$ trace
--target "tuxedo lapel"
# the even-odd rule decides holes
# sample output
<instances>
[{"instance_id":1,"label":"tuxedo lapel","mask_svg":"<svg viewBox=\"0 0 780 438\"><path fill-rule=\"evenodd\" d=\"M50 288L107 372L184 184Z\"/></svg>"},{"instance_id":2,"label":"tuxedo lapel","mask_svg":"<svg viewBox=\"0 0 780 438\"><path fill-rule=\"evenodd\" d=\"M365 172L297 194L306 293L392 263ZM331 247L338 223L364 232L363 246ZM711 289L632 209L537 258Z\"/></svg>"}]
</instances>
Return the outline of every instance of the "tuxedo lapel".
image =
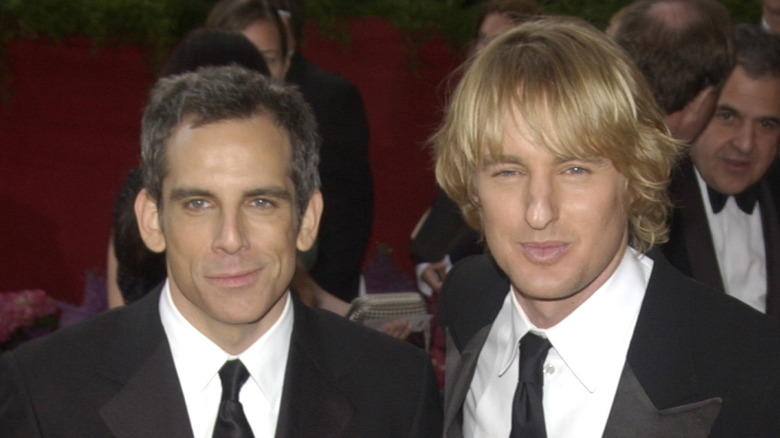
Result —
<instances>
[{"instance_id":1,"label":"tuxedo lapel","mask_svg":"<svg viewBox=\"0 0 780 438\"><path fill-rule=\"evenodd\" d=\"M725 291L710 230L706 215L705 206L692 163L688 159L680 165L681 178L672 190L678 193L680 205L676 205L673 221L680 221L676 225L681 227L680 232L671 239L681 239L684 243L684 249L690 269L690 276L722 292Z\"/></svg>"},{"instance_id":2,"label":"tuxedo lapel","mask_svg":"<svg viewBox=\"0 0 780 438\"><path fill-rule=\"evenodd\" d=\"M492 323L478 331L464 349L462 353L458 351L448 330L446 335L447 341L447 369L445 387L446 394L444 412L444 437L449 438L462 438L462 408L477 366L480 353L492 326Z\"/></svg>"},{"instance_id":3,"label":"tuxedo lapel","mask_svg":"<svg viewBox=\"0 0 780 438\"><path fill-rule=\"evenodd\" d=\"M691 284L659 254L653 252L649 254L654 260L654 265L629 348L627 359L632 371L656 407L664 409L695 400L700 391L692 349L687 345L686 336L691 330L686 315L695 311L689 302L680 298L682 294L681 285Z\"/></svg>"},{"instance_id":4,"label":"tuxedo lapel","mask_svg":"<svg viewBox=\"0 0 780 438\"><path fill-rule=\"evenodd\" d=\"M651 252L654 265L629 349L626 363L605 430L605 437L635 436L640 437L670 436L707 437L720 411L721 399L702 396L706 391L700 385L696 364L686 335L692 331L687 315L694 311L689 301L680 297L691 296L683 288L691 284L657 252Z\"/></svg>"},{"instance_id":5,"label":"tuxedo lapel","mask_svg":"<svg viewBox=\"0 0 780 438\"><path fill-rule=\"evenodd\" d=\"M689 438L704 438L709 436L712 427L719 413L723 401L719 398L713 398L693 403L661 410L656 409L634 374L630 367L627 363L623 371L604 433L602 438L620 438L630 436L636 438L652 438L664 436L679 436Z\"/></svg>"},{"instance_id":6,"label":"tuxedo lapel","mask_svg":"<svg viewBox=\"0 0 780 438\"><path fill-rule=\"evenodd\" d=\"M780 321L780 218L769 185L765 180L761 182L759 196L759 202L762 218L762 227L765 244L765 251L767 275L767 292L766 313L775 319Z\"/></svg>"},{"instance_id":7,"label":"tuxedo lapel","mask_svg":"<svg viewBox=\"0 0 780 438\"><path fill-rule=\"evenodd\" d=\"M276 434L276 438L322 438L343 436L346 428L355 411L355 407L350 402L339 390L335 383L339 371L333 369L322 344L318 340L317 329L311 323L308 309L298 301L294 299L295 318Z\"/></svg>"},{"instance_id":8,"label":"tuxedo lapel","mask_svg":"<svg viewBox=\"0 0 780 438\"><path fill-rule=\"evenodd\" d=\"M118 387L118 392L103 405L99 413L114 435L120 438L159 436L180 438L193 437L184 399L168 342L159 315L160 286L137 303L127 308L118 324L122 327L113 341L112 348L103 360L97 373Z\"/></svg>"},{"instance_id":9,"label":"tuxedo lapel","mask_svg":"<svg viewBox=\"0 0 780 438\"><path fill-rule=\"evenodd\" d=\"M178 438L188 438L193 436L183 396L167 341L163 340L144 364L115 397L109 400L99 412L111 431L118 438L145 437L154 436Z\"/></svg>"}]
</instances>

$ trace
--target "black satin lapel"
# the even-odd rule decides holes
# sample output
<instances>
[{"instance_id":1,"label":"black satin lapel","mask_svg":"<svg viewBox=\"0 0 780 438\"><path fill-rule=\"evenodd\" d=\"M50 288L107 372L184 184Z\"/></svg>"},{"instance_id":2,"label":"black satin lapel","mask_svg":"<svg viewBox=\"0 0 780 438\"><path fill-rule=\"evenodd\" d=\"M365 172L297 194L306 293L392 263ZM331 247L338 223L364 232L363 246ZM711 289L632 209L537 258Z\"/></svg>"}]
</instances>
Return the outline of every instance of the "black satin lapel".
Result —
<instances>
[{"instance_id":1,"label":"black satin lapel","mask_svg":"<svg viewBox=\"0 0 780 438\"><path fill-rule=\"evenodd\" d=\"M767 273L767 302L766 313L775 319L780 321L780 218L777 207L774 202L768 183L764 182L760 185L759 201L762 217L762 227L764 235Z\"/></svg>"},{"instance_id":2,"label":"black satin lapel","mask_svg":"<svg viewBox=\"0 0 780 438\"><path fill-rule=\"evenodd\" d=\"M305 352L297 342L292 342L288 362L276 435L277 438L322 438L342 436L348 423L354 414L355 409L346 397L341 394L331 382L312 361L311 356Z\"/></svg>"},{"instance_id":3,"label":"black satin lapel","mask_svg":"<svg viewBox=\"0 0 780 438\"><path fill-rule=\"evenodd\" d=\"M676 436L690 438L704 438L708 436L721 408L722 402L721 398L712 398L681 406L677 406L662 410L657 410L632 371L630 366L625 365L603 436L605 438L621 438L629 436L635 438L655 438L665 436Z\"/></svg>"},{"instance_id":4,"label":"black satin lapel","mask_svg":"<svg viewBox=\"0 0 780 438\"><path fill-rule=\"evenodd\" d=\"M462 408L477 366L480 353L493 324L484 327L475 334L456 361L450 359L456 356L451 355L449 351L455 349L455 343L447 332L447 378L445 392L444 425L445 438L462 437Z\"/></svg>"},{"instance_id":5,"label":"black satin lapel","mask_svg":"<svg viewBox=\"0 0 780 438\"><path fill-rule=\"evenodd\" d=\"M711 286L717 290L723 292L724 288L719 268L709 225L706 216L705 207L692 164L686 163L685 173L682 199L684 207L674 213L682 215L683 235L691 269L691 277Z\"/></svg>"},{"instance_id":6,"label":"black satin lapel","mask_svg":"<svg viewBox=\"0 0 780 438\"><path fill-rule=\"evenodd\" d=\"M121 391L101 408L100 414L116 438L147 437L154 436L176 438L189 438L193 436L181 388L167 341L162 341L147 360L123 387Z\"/></svg>"}]
</instances>

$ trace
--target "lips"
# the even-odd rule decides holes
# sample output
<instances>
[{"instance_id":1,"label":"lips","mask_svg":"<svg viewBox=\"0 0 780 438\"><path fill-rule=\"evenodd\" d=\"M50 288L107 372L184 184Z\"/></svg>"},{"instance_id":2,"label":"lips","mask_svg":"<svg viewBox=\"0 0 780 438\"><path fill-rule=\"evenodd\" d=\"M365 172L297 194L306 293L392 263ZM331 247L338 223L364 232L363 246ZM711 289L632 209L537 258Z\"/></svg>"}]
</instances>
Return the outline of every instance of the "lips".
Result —
<instances>
[{"instance_id":1,"label":"lips","mask_svg":"<svg viewBox=\"0 0 780 438\"><path fill-rule=\"evenodd\" d=\"M260 271L259 269L246 272L228 273L222 273L208 276L207 279L212 283L225 288L238 288L246 286L253 283L258 277Z\"/></svg>"},{"instance_id":2,"label":"lips","mask_svg":"<svg viewBox=\"0 0 780 438\"><path fill-rule=\"evenodd\" d=\"M522 250L527 259L532 262L537 263L549 264L555 262L564 256L568 251L571 245L561 242L530 242L521 244Z\"/></svg>"},{"instance_id":3,"label":"lips","mask_svg":"<svg viewBox=\"0 0 780 438\"><path fill-rule=\"evenodd\" d=\"M725 167L728 169L736 171L744 171L750 168L752 162L749 160L737 158L720 158Z\"/></svg>"}]
</instances>

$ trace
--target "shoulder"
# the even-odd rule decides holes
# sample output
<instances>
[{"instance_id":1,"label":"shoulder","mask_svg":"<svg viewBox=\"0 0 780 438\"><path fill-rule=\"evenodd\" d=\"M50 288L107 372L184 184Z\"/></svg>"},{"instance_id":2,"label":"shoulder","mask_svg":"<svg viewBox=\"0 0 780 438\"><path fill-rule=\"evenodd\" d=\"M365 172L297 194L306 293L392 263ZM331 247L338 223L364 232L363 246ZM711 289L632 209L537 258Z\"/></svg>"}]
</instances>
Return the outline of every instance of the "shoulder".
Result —
<instances>
[{"instance_id":1,"label":"shoulder","mask_svg":"<svg viewBox=\"0 0 780 438\"><path fill-rule=\"evenodd\" d=\"M355 323L345 318L327 311L306 306L296 300L295 305L295 326L293 335L294 341L303 345L311 352L322 352L321 359L325 359L336 369L361 373L367 368L369 373L382 369L394 368L405 372L421 375L423 370L430 362L427 354L422 350L408 343L400 341L378 331Z\"/></svg>"},{"instance_id":2,"label":"shoulder","mask_svg":"<svg viewBox=\"0 0 780 438\"><path fill-rule=\"evenodd\" d=\"M673 370L689 369L702 390L712 392L716 397L725 394L741 403L752 397L760 397L768 391L780 392L780 324L733 298L699 282L683 276L662 257L654 255L655 264L642 306L629 353L629 359L641 381L660 381L668 379Z\"/></svg>"},{"instance_id":3,"label":"shoulder","mask_svg":"<svg viewBox=\"0 0 780 438\"><path fill-rule=\"evenodd\" d=\"M18 364L23 374L36 375L37 371L45 371L37 379L48 376L52 379L60 378L65 379L88 372L89 367L114 361L126 361L130 358L142 357L153 349L164 335L157 308L159 293L150 293L137 303L100 314L86 321L60 329L42 338L24 344L12 351L14 361Z\"/></svg>"},{"instance_id":4,"label":"shoulder","mask_svg":"<svg viewBox=\"0 0 780 438\"><path fill-rule=\"evenodd\" d=\"M447 275L442 288L439 309L439 314L443 325L449 329L456 343L461 346L469 340L471 335L486 325L491 323L500 309L504 299L509 290L510 282L506 276L489 253L465 258L454 266Z\"/></svg>"}]
</instances>

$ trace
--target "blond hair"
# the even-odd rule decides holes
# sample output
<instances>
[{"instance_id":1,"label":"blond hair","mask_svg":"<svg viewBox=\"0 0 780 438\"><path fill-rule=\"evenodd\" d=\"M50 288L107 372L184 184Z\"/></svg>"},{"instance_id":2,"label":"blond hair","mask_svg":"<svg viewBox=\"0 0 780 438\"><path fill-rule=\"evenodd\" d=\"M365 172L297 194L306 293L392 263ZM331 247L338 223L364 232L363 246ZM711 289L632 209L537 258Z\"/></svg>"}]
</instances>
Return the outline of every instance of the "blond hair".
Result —
<instances>
[{"instance_id":1,"label":"blond hair","mask_svg":"<svg viewBox=\"0 0 780 438\"><path fill-rule=\"evenodd\" d=\"M670 206L666 190L671 169L677 159L681 145L670 137L661 114L641 74L618 48L602 33L584 21L568 18L546 18L524 24L500 36L470 63L452 98L442 126L432 139L436 160L436 177L440 186L460 207L466 220L472 227L481 230L480 211L474 183L476 171L486 156L500 154L506 117L513 109L525 123L529 141L560 157L571 159L597 156L609 159L620 173L628 179L630 245L643 252L667 239L666 221Z\"/></svg>"}]
</instances>

